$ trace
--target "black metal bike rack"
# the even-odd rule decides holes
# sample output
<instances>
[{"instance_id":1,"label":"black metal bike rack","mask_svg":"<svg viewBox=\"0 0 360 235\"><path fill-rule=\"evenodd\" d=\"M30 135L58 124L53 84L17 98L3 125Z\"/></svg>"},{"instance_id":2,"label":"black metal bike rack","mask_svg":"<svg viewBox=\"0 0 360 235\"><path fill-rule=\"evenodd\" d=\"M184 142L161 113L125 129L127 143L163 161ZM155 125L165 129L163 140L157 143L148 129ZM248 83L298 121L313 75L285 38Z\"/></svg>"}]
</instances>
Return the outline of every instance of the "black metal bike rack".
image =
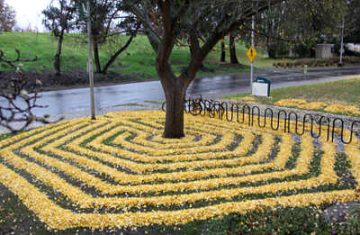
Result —
<instances>
[{"instance_id":1,"label":"black metal bike rack","mask_svg":"<svg viewBox=\"0 0 360 235\"><path fill-rule=\"evenodd\" d=\"M323 134L325 129L327 141L335 142L336 136L344 144L350 144L356 136L360 136L360 121L346 121L341 118L331 118L326 116L307 113L301 117L300 115L293 111L287 111L282 109L274 111L272 108L268 107L262 111L259 106L246 104L223 102L199 98L195 99L187 99L184 101L185 111L195 116L208 116L211 118L217 118L221 120L234 121L251 126L256 125L261 128L264 128L268 126L273 130L282 130L286 133L293 133L299 135L304 135L306 128L310 126L310 133L313 138L320 138ZM165 101L162 105L162 110L165 111L166 103ZM346 140L345 133L346 129L350 134ZM257 122L254 122L254 117L257 117ZM281 123L283 120L283 126Z\"/></svg>"}]
</instances>

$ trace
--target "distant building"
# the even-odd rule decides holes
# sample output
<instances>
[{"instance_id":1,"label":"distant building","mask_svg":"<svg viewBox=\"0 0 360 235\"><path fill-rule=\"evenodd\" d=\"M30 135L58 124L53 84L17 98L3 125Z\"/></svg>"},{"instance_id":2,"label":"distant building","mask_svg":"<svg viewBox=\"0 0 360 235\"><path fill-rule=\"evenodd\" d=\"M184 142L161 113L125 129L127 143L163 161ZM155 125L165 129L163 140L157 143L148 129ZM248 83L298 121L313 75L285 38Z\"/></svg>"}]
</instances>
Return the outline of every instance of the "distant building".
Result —
<instances>
[{"instance_id":1,"label":"distant building","mask_svg":"<svg viewBox=\"0 0 360 235\"><path fill-rule=\"evenodd\" d=\"M333 54L334 48L334 44L317 44L316 46L315 55L317 59L328 59L333 57L335 55Z\"/></svg>"}]
</instances>

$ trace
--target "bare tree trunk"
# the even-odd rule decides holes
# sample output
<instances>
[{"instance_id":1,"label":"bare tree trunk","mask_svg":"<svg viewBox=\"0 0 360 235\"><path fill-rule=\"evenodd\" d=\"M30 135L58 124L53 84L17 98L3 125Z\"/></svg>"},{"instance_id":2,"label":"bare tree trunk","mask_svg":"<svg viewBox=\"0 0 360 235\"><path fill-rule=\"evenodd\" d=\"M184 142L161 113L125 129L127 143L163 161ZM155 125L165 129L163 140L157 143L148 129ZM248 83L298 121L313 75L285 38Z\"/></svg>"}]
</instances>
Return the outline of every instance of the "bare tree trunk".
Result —
<instances>
[{"instance_id":1,"label":"bare tree trunk","mask_svg":"<svg viewBox=\"0 0 360 235\"><path fill-rule=\"evenodd\" d=\"M230 63L233 64L239 64L239 63L236 53L235 36L233 33L230 33L229 36L229 43L230 59Z\"/></svg>"},{"instance_id":2,"label":"bare tree trunk","mask_svg":"<svg viewBox=\"0 0 360 235\"><path fill-rule=\"evenodd\" d=\"M62 31L59 36L58 41L56 53L54 57L54 68L56 76L61 74L61 59L62 47L64 35L64 31Z\"/></svg>"},{"instance_id":3,"label":"bare tree trunk","mask_svg":"<svg viewBox=\"0 0 360 235\"><path fill-rule=\"evenodd\" d=\"M105 65L102 71L104 74L107 73L107 72L110 67L115 61L122 52L126 50L131 43L134 37L135 36L130 36L130 37L123 47L119 48L111 57Z\"/></svg>"},{"instance_id":4,"label":"bare tree trunk","mask_svg":"<svg viewBox=\"0 0 360 235\"><path fill-rule=\"evenodd\" d=\"M225 47L224 36L221 40L221 53L220 62L226 62L226 54Z\"/></svg>"},{"instance_id":5,"label":"bare tree trunk","mask_svg":"<svg viewBox=\"0 0 360 235\"><path fill-rule=\"evenodd\" d=\"M194 56L194 51L191 46L189 46L191 58L192 57ZM200 69L205 69L205 67L203 63L204 62L201 62Z\"/></svg>"},{"instance_id":6,"label":"bare tree trunk","mask_svg":"<svg viewBox=\"0 0 360 235\"><path fill-rule=\"evenodd\" d=\"M165 92L166 102L166 117L164 135L163 133L164 138L181 138L185 136L184 129L184 103L186 92L186 88L183 84L182 79L176 79L176 85L171 85L163 82L163 87Z\"/></svg>"},{"instance_id":7,"label":"bare tree trunk","mask_svg":"<svg viewBox=\"0 0 360 235\"><path fill-rule=\"evenodd\" d=\"M100 63L99 49L97 39L94 39L93 46L94 53L94 57L96 69L96 73L102 73L101 62Z\"/></svg>"}]
</instances>

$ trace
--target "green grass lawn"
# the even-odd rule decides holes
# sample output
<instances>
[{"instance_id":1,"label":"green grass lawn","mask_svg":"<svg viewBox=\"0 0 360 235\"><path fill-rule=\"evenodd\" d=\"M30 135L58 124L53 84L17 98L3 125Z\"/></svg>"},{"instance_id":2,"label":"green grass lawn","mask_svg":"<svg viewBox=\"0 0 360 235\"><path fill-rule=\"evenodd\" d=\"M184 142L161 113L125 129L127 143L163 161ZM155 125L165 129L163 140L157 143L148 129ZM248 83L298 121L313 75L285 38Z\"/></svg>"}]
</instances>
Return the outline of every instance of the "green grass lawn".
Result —
<instances>
[{"instance_id":1,"label":"green grass lawn","mask_svg":"<svg viewBox=\"0 0 360 235\"><path fill-rule=\"evenodd\" d=\"M18 48L21 52L24 58L32 58L37 55L39 60L35 62L28 62L24 63L24 70L41 72L53 70L53 58L56 48L57 43L50 33L2 33L0 36L0 48L5 52L8 57L13 58L15 55L14 48ZM134 75L144 79L156 77L155 62L155 54L146 37L139 34L128 48L111 67L110 72L113 72L125 75ZM84 35L78 34L67 34L65 38L62 56L62 67L63 71L82 71L86 70L87 58L87 45ZM198 76L203 76L211 74L216 75L234 73L248 70L249 63L245 53L247 49L243 43L238 43L237 48L237 54L240 62L247 66L231 66L227 64L219 63L220 53L220 49L218 45L208 56L205 62L207 68L214 70L214 73L208 72L200 72ZM174 50L171 59L174 70L178 73L189 61L189 49L185 46L177 46ZM100 55L103 65L111 53L115 50L127 40L127 36L120 36L101 46ZM267 56L259 50L255 65L257 68L272 67L273 60L267 58ZM227 61L229 61L229 54L227 50Z\"/></svg>"},{"instance_id":2,"label":"green grass lawn","mask_svg":"<svg viewBox=\"0 0 360 235\"><path fill-rule=\"evenodd\" d=\"M0 134L0 141L1 141L9 137L11 135L7 134Z\"/></svg>"},{"instance_id":3,"label":"green grass lawn","mask_svg":"<svg viewBox=\"0 0 360 235\"><path fill-rule=\"evenodd\" d=\"M355 79L343 80L339 81L308 85L293 87L283 88L279 89L275 89L271 91L271 98L253 97L257 103L268 104L274 104L280 100L289 99L301 99L305 100L309 102L325 102L330 104L334 104L338 103L355 106L360 108L360 77ZM241 100L249 94L245 93L242 93L237 95L226 97L227 99L236 100Z\"/></svg>"}]
</instances>

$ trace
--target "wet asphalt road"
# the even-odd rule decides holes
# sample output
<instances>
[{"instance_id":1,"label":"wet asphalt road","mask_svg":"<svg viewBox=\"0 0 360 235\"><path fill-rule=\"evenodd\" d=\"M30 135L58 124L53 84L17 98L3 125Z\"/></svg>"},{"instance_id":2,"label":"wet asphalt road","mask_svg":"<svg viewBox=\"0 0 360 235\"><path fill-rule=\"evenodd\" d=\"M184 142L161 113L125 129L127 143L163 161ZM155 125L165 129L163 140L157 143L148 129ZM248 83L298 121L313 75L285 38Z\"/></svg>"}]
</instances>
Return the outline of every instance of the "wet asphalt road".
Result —
<instances>
[{"instance_id":1,"label":"wet asphalt road","mask_svg":"<svg viewBox=\"0 0 360 235\"><path fill-rule=\"evenodd\" d=\"M159 109L161 101L164 99L162 88L159 81L153 81L151 82L146 82L129 84L106 86L96 88L96 105L97 113L105 113L111 111L141 109ZM54 119L62 116L68 118L84 116L89 115L89 89L86 88L45 92L41 93L41 98L39 101L41 105L49 105L45 108L36 110L36 115L50 114ZM341 79L340 76L349 75L360 74L360 67L346 67L341 69L335 68L329 68L309 70L306 77L302 70L283 71L285 70L257 72L254 75L268 78L272 80L274 88L322 82ZM196 79L188 90L188 96L202 96L214 99L239 92L245 92L249 91L249 73L242 73L235 75L223 76L208 78Z\"/></svg>"},{"instance_id":2,"label":"wet asphalt road","mask_svg":"<svg viewBox=\"0 0 360 235\"><path fill-rule=\"evenodd\" d=\"M360 74L360 66L355 67L335 68L328 68L312 69L305 75L303 70L292 70L288 71L280 70L256 72L254 76L257 77L262 77L269 78L272 82L272 88L278 88L290 86L296 86L315 83L341 79L340 77L349 75ZM206 78L195 80L192 85L188 90L190 95L202 95L206 97L217 98L241 92L249 92L250 90L249 73L242 73L240 74L220 77Z\"/></svg>"}]
</instances>

